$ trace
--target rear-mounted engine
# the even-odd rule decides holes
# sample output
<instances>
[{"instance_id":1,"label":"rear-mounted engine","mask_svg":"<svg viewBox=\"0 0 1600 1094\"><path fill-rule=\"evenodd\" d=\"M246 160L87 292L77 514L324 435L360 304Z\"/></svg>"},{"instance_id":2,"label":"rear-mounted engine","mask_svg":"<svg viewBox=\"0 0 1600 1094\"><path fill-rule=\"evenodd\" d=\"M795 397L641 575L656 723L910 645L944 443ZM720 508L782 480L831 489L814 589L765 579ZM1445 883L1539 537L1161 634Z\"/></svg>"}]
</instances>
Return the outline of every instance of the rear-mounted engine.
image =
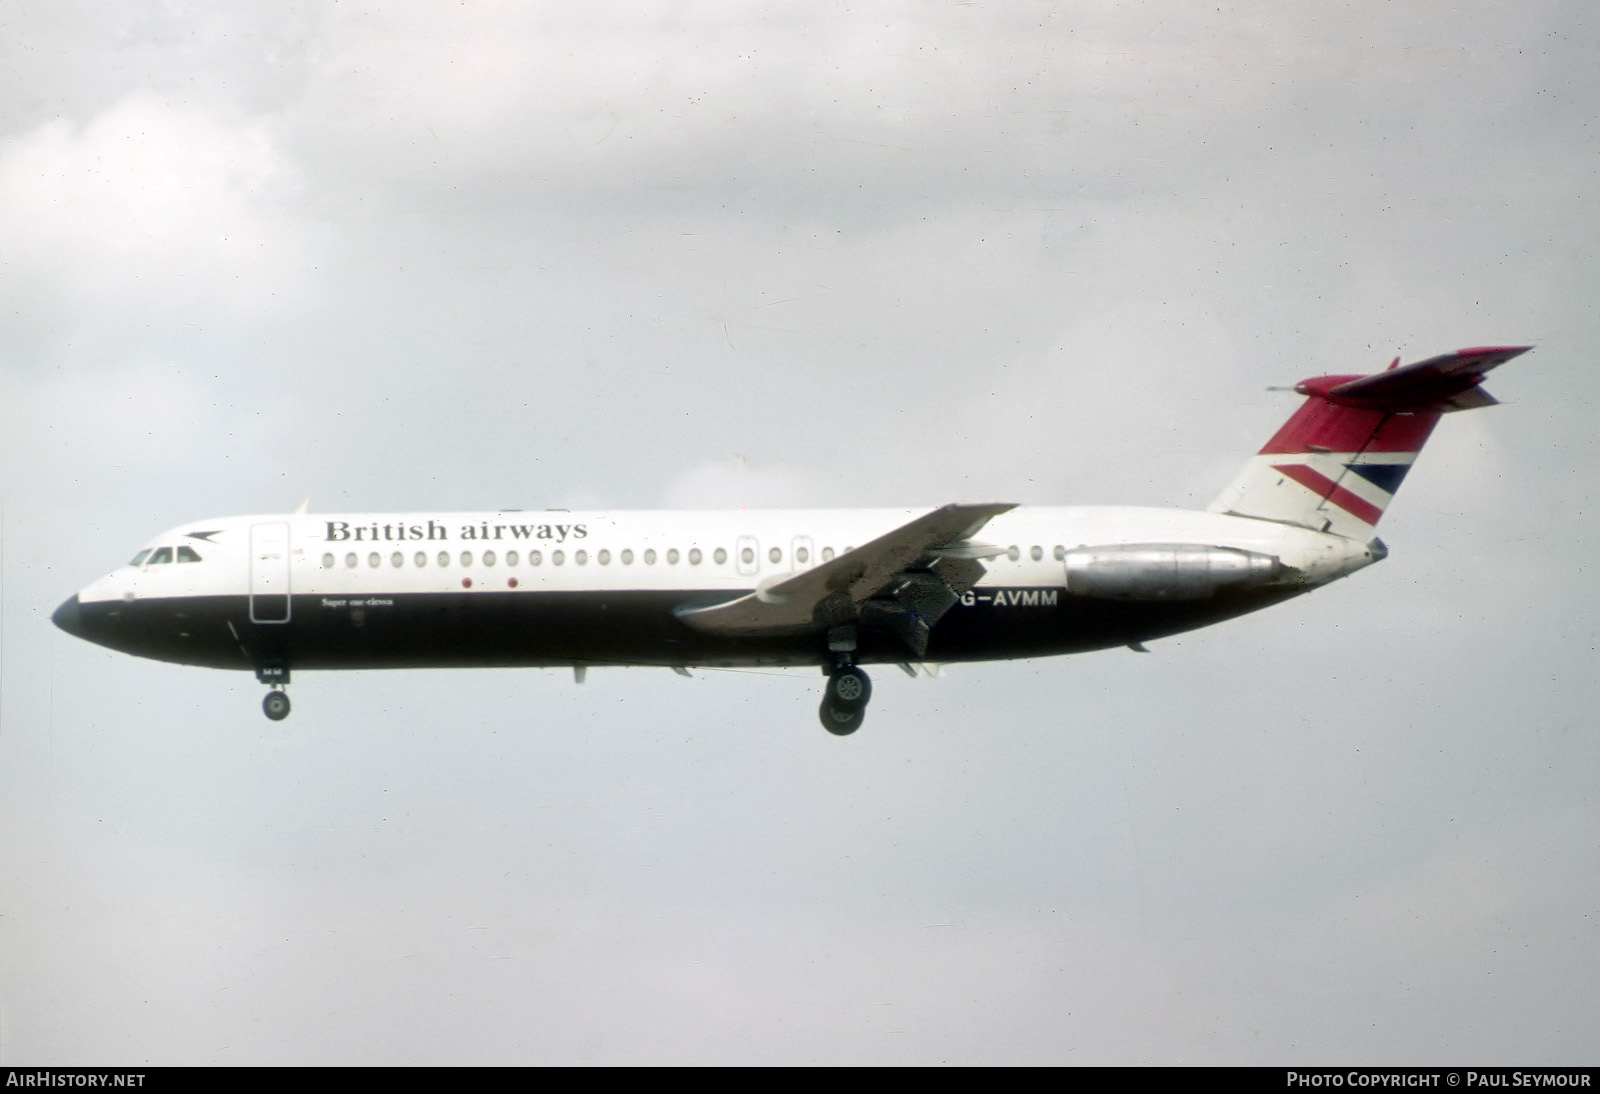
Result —
<instances>
[{"instance_id":1,"label":"rear-mounted engine","mask_svg":"<svg viewBox=\"0 0 1600 1094\"><path fill-rule=\"evenodd\" d=\"M1066 589L1070 595L1108 599L1143 601L1179 601L1207 599L1219 593L1282 583L1295 572L1272 556L1237 549L1180 544L1141 544L1075 548L1065 553Z\"/></svg>"}]
</instances>

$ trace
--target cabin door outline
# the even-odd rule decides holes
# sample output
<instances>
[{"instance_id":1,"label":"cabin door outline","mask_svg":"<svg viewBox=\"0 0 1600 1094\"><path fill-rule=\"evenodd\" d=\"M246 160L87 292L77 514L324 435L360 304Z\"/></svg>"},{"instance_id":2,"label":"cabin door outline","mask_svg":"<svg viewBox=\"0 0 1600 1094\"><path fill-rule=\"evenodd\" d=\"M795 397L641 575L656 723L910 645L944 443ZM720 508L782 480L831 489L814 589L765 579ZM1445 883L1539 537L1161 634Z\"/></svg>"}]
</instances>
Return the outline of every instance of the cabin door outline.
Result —
<instances>
[{"instance_id":1,"label":"cabin door outline","mask_svg":"<svg viewBox=\"0 0 1600 1094\"><path fill-rule=\"evenodd\" d=\"M252 524L250 532L250 581L249 614L251 622L263 624L281 624L289 622L291 609L289 525L285 522Z\"/></svg>"}]
</instances>

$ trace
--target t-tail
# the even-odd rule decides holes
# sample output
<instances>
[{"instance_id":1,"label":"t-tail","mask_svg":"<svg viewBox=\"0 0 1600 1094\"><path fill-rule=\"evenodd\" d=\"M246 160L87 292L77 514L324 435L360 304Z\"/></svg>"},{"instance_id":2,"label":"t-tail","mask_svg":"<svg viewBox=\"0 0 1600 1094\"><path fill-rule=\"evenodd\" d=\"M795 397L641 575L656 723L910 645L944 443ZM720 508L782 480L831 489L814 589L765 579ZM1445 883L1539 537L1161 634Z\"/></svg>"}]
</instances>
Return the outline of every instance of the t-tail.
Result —
<instances>
[{"instance_id":1,"label":"t-tail","mask_svg":"<svg viewBox=\"0 0 1600 1094\"><path fill-rule=\"evenodd\" d=\"M1397 368L1398 357L1388 370L1370 375L1333 375L1302 381L1294 390L1309 397L1209 507L1210 511L1291 524L1367 541L1442 414L1496 403L1479 385L1487 372L1533 347L1471 348Z\"/></svg>"}]
</instances>

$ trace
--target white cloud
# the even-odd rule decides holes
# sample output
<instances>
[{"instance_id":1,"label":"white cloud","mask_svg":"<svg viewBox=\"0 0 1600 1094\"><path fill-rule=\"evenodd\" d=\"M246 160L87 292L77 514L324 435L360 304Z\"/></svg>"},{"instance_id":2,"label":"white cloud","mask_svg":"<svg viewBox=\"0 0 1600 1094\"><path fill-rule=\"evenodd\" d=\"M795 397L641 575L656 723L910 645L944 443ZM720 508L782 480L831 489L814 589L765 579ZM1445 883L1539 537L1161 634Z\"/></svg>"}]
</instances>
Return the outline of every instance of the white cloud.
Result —
<instances>
[{"instance_id":1,"label":"white cloud","mask_svg":"<svg viewBox=\"0 0 1600 1094\"><path fill-rule=\"evenodd\" d=\"M302 258L302 232L282 211L296 178L262 122L238 124L201 109L167 104L136 93L81 126L53 120L12 141L0 156L0 250L6 255L3 276L21 291L63 294L86 310L184 312L193 317L208 306L253 311L291 288Z\"/></svg>"},{"instance_id":2,"label":"white cloud","mask_svg":"<svg viewBox=\"0 0 1600 1094\"><path fill-rule=\"evenodd\" d=\"M766 508L825 506L829 503L825 487L800 470L782 465L755 466L743 457L735 455L724 459L703 461L674 478L664 489L661 505L675 509Z\"/></svg>"}]
</instances>

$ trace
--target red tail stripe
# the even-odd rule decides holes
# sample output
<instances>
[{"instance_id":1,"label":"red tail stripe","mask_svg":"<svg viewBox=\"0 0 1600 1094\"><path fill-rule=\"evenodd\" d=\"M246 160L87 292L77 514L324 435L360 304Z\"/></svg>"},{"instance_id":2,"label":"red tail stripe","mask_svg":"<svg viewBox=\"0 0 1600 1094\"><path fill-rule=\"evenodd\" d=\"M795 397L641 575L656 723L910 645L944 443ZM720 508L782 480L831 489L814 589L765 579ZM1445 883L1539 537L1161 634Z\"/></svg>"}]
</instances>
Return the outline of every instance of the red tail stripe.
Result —
<instances>
[{"instance_id":1,"label":"red tail stripe","mask_svg":"<svg viewBox=\"0 0 1600 1094\"><path fill-rule=\"evenodd\" d=\"M1307 465L1301 464L1274 464L1273 468L1297 483L1311 490L1369 525L1376 525L1382 514L1383 510L1336 483Z\"/></svg>"},{"instance_id":2,"label":"red tail stripe","mask_svg":"<svg viewBox=\"0 0 1600 1094\"><path fill-rule=\"evenodd\" d=\"M1311 450L1312 446L1335 453L1403 453L1420 451L1440 417L1438 412L1395 414L1337 406L1318 398L1309 398L1261 449L1263 455L1297 454Z\"/></svg>"}]
</instances>

